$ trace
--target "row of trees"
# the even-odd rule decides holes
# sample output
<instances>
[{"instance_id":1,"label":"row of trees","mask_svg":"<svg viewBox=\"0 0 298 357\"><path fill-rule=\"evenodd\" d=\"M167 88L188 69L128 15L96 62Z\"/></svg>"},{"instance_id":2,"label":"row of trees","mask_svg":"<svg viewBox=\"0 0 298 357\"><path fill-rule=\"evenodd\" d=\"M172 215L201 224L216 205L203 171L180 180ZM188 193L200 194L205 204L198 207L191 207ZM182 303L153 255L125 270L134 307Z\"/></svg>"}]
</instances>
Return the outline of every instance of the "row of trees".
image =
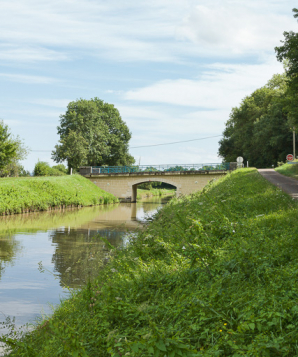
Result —
<instances>
[{"instance_id":1,"label":"row of trees","mask_svg":"<svg viewBox=\"0 0 298 357\"><path fill-rule=\"evenodd\" d=\"M298 34L293 32L284 32L285 39L282 46L275 48L277 55L277 59L284 62L285 73L281 75L277 74L263 87L258 89L248 96L244 98L239 107L233 108L223 134L223 139L220 141L219 154L226 162L236 161L237 156L243 156L245 161L248 160L251 166L262 167L267 167L278 163L285 160L287 154L292 153L293 144L292 129L298 125ZM294 17L298 17L298 9L293 9L294 13Z\"/></svg>"}]
</instances>

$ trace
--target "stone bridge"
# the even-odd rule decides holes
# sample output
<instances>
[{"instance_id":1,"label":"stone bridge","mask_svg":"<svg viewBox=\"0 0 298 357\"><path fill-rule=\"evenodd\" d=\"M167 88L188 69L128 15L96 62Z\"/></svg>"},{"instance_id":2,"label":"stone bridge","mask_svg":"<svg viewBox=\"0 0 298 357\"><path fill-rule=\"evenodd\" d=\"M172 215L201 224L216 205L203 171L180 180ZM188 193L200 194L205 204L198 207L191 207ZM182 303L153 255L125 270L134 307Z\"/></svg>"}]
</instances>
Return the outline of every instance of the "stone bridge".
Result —
<instances>
[{"instance_id":1,"label":"stone bridge","mask_svg":"<svg viewBox=\"0 0 298 357\"><path fill-rule=\"evenodd\" d=\"M80 168L80 174L88 179L100 188L113 194L121 200L131 200L131 202L136 202L137 196L137 185L147 182L161 182L169 184L176 187L176 196L187 195L201 190L207 185L210 180L216 179L226 174L231 170L236 169L236 163L228 163L224 164L209 164L185 165L132 166L108 167L94 167L86 166Z\"/></svg>"}]
</instances>

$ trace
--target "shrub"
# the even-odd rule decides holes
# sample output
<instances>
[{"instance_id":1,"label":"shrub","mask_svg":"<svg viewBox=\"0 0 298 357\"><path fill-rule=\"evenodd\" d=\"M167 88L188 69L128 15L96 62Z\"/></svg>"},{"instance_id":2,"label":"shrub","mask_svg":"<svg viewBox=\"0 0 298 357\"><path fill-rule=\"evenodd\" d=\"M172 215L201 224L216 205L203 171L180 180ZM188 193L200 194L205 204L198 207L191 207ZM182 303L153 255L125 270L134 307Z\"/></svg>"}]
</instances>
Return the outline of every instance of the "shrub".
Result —
<instances>
[{"instance_id":1,"label":"shrub","mask_svg":"<svg viewBox=\"0 0 298 357\"><path fill-rule=\"evenodd\" d=\"M62 176L67 174L67 170L63 164L50 167L50 166L47 162L39 161L38 161L34 169L34 176Z\"/></svg>"},{"instance_id":2,"label":"shrub","mask_svg":"<svg viewBox=\"0 0 298 357\"><path fill-rule=\"evenodd\" d=\"M48 176L50 172L51 168L49 164L47 162L39 161L38 161L35 166L34 169L33 174L34 172L34 176Z\"/></svg>"}]
</instances>

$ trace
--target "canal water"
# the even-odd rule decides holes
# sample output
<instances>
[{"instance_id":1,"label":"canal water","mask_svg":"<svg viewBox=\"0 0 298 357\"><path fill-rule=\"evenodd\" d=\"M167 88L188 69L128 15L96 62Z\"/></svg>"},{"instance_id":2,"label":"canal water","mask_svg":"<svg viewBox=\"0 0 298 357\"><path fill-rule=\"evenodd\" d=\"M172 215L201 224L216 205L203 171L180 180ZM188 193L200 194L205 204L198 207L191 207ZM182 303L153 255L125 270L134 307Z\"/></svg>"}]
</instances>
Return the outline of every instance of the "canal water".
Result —
<instances>
[{"instance_id":1,"label":"canal water","mask_svg":"<svg viewBox=\"0 0 298 357\"><path fill-rule=\"evenodd\" d=\"M123 203L119 204L60 211L44 212L0 217L0 322L4 322L8 317L15 318L15 323L17 327L33 322L38 316L51 314L53 306L57 304L73 289L82 287L88 280L96 276L98 270L108 259L105 238L115 247L126 245L131 234L142 227L145 220L152 215L171 198L150 198L135 204ZM1 329L0 334L4 333L7 329Z\"/></svg>"}]
</instances>

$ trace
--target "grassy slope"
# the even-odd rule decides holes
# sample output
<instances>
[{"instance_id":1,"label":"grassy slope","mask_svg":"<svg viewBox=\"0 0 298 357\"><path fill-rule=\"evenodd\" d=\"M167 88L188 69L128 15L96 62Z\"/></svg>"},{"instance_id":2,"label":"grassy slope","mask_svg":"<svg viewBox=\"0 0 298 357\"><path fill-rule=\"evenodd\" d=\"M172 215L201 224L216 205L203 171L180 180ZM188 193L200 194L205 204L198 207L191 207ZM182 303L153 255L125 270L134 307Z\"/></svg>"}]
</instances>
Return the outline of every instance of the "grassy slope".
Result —
<instances>
[{"instance_id":1,"label":"grassy slope","mask_svg":"<svg viewBox=\"0 0 298 357\"><path fill-rule=\"evenodd\" d=\"M77 206L80 205L85 206L106 203L112 203L118 200L114 196L100 189L92 183L79 175L74 175L70 176L48 177L1 178L0 180L0 214L8 214L19 213L27 211L42 210L46 210L52 207L64 205L66 206L73 205Z\"/></svg>"},{"instance_id":2,"label":"grassy slope","mask_svg":"<svg viewBox=\"0 0 298 357\"><path fill-rule=\"evenodd\" d=\"M296 164L287 164L287 163L283 165L276 168L274 169L278 172L286 176L292 177L293 178L298 179L298 163Z\"/></svg>"},{"instance_id":3,"label":"grassy slope","mask_svg":"<svg viewBox=\"0 0 298 357\"><path fill-rule=\"evenodd\" d=\"M165 189L155 189L153 188L149 190L143 189L138 189L137 192L137 199L140 199L153 196L168 196L175 195L175 190Z\"/></svg>"},{"instance_id":4,"label":"grassy slope","mask_svg":"<svg viewBox=\"0 0 298 357\"><path fill-rule=\"evenodd\" d=\"M298 323L298 239L297 202L270 184L253 169L241 169L212 184L201 193L178 200L174 199L158 213L155 220L132 241L127 250L111 250L112 262L99 275L98 279L60 306L52 318L19 342L8 340L14 347L10 356L83 356L118 356L161 356L294 356L298 355L297 335Z\"/></svg>"}]
</instances>

